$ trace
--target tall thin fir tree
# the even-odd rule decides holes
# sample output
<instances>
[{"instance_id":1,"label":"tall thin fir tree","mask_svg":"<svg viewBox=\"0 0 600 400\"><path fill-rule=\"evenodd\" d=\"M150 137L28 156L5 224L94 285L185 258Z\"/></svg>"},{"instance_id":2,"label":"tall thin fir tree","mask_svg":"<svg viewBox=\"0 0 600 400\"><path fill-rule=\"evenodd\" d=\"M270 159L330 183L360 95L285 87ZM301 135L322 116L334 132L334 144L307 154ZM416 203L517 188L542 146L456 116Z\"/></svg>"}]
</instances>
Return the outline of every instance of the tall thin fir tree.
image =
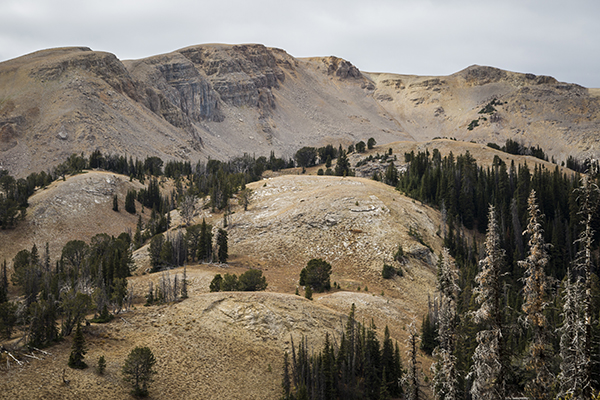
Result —
<instances>
[{"instance_id":1,"label":"tall thin fir tree","mask_svg":"<svg viewBox=\"0 0 600 400\"><path fill-rule=\"evenodd\" d=\"M434 350L433 355L436 359L431 368L433 374L432 387L436 399L455 400L458 398L458 380L457 359L455 355L456 313L457 306L456 299L459 289L457 282L458 277L455 264L451 257L448 248L443 248L439 264L437 288L440 294L440 305L438 321L438 338L439 344Z\"/></svg>"},{"instance_id":2,"label":"tall thin fir tree","mask_svg":"<svg viewBox=\"0 0 600 400\"><path fill-rule=\"evenodd\" d=\"M184 266L182 282L181 287L181 299L186 299L189 297L188 294L188 289L187 270L187 266L188 265Z\"/></svg>"},{"instance_id":3,"label":"tall thin fir tree","mask_svg":"<svg viewBox=\"0 0 600 400\"><path fill-rule=\"evenodd\" d=\"M528 200L528 212L529 218L526 232L529 237L529 252L525 260L517 262L524 270L524 285L523 290L524 302L522 306L525 325L532 330L532 336L527 350L526 361L526 368L535 374L534 378L525 385L525 392L530 399L547 399L553 380L549 367L551 360L552 347L548 335L548 326L544 311L548 304L548 290L549 282L545 272L545 268L549 260L547 249L540 221L542 217L538 206L535 191L531 190Z\"/></svg>"},{"instance_id":4,"label":"tall thin fir tree","mask_svg":"<svg viewBox=\"0 0 600 400\"><path fill-rule=\"evenodd\" d=\"M592 274L593 265L592 254L592 248L594 233L592 226L592 221L597 208L599 191L597 185L591 181L590 176L583 174L581 186L577 189L578 199L580 206L578 214L582 228L578 238L575 242L579 249L576 255L572 271L568 274L563 304L563 325L560 329L561 333L561 366L560 381L562 394L571 394L573 399L589 399L592 395L592 327L594 323L593 311Z\"/></svg>"},{"instance_id":5,"label":"tall thin fir tree","mask_svg":"<svg viewBox=\"0 0 600 400\"><path fill-rule=\"evenodd\" d=\"M408 332L407 345L408 369L404 378L406 388L405 392L407 400L417 400L424 399L422 388L419 377L419 363L417 359L417 353L419 346L418 344L419 336L414 320L408 327Z\"/></svg>"},{"instance_id":6,"label":"tall thin fir tree","mask_svg":"<svg viewBox=\"0 0 600 400\"><path fill-rule=\"evenodd\" d=\"M500 246L500 240L494 205L490 205L488 217L488 227L485 244L485 251L486 257L480 261L480 270L475 279L477 286L473 289L479 309L472 313L475 322L483 325L483 330L479 331L476 336L477 346L472 357L473 363L472 369L469 375L473 383L471 390L473 398L483 400L500 400L505 398L506 356L505 358L503 323L503 297L501 277L501 269L504 257L504 251Z\"/></svg>"},{"instance_id":7,"label":"tall thin fir tree","mask_svg":"<svg viewBox=\"0 0 600 400\"><path fill-rule=\"evenodd\" d=\"M68 366L75 369L83 369L87 368L87 364L82 360L84 360L84 356L87 352L86 348L85 339L81 328L81 324L79 321L76 328L75 334L73 338L72 349L69 357Z\"/></svg>"},{"instance_id":8,"label":"tall thin fir tree","mask_svg":"<svg viewBox=\"0 0 600 400\"><path fill-rule=\"evenodd\" d=\"M560 334L560 373L558 377L558 381L560 385L559 397L568 397L576 399L584 399L581 394L584 383L584 374L582 368L584 359L585 337L585 325L583 319L583 288L581 282L572 278L571 268L569 268L565 278L563 294L562 325L558 330Z\"/></svg>"}]
</instances>

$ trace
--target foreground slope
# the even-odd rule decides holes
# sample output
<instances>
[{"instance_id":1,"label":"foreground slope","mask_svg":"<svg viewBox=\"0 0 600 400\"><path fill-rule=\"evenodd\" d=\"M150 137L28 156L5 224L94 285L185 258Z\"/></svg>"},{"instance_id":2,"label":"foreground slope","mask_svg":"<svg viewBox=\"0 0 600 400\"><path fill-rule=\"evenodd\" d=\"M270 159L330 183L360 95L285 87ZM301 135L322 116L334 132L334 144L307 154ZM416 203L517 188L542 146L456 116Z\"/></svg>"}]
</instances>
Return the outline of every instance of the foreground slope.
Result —
<instances>
[{"instance_id":1,"label":"foreground slope","mask_svg":"<svg viewBox=\"0 0 600 400\"><path fill-rule=\"evenodd\" d=\"M381 331L388 324L392 335L402 347L407 324L421 317L427 306L427 294L434 291L436 256L407 232L416 229L437 253L442 242L436 233L439 223L437 212L403 197L391 187L368 179L286 175L249 184L255 194L247 212L235 206L228 227L231 259L229 265L192 265L187 267L190 298L179 303L142 307L150 280L157 286L162 274L144 274L141 268L128 280L135 293L135 309L120 315L109 324L86 327L86 338L90 347L85 360L93 367L102 354L107 359L107 373L99 377L92 368L81 371L66 369L69 385L63 385L61 377L69 356L71 339L47 349L52 355L35 353L40 360L33 360L23 368L14 367L3 373L0 392L15 400L36 397L84 398L124 398L130 389L121 379L120 368L129 351L136 346L150 346L158 360L156 381L149 388L153 398L279 399L283 351L290 349L292 337L296 345L306 334L313 349L319 347L327 331L338 343L351 304L356 304L358 321L374 321ZM295 295L300 270L312 257L322 257L333 265L332 282L339 283L342 289L315 295L313 302ZM270 286L265 293L209 293L209 284L216 273L240 273L248 267L261 268ZM68 202L50 202L41 198L32 205L36 211L43 204L56 204L56 214L66 210L92 221L105 213L94 206L78 209ZM36 195L55 199L58 189L76 185L75 179L113 179L113 174L90 172L69 179ZM404 276L385 281L380 278L383 261L403 268ZM221 226L223 216L203 208L196 217L196 223L206 218L216 226ZM408 255L406 263L399 264L391 259L400 242ZM111 211L111 194L98 194L102 208ZM169 273L181 277L183 270L179 268ZM177 213L173 211L174 223L178 221Z\"/></svg>"}]
</instances>

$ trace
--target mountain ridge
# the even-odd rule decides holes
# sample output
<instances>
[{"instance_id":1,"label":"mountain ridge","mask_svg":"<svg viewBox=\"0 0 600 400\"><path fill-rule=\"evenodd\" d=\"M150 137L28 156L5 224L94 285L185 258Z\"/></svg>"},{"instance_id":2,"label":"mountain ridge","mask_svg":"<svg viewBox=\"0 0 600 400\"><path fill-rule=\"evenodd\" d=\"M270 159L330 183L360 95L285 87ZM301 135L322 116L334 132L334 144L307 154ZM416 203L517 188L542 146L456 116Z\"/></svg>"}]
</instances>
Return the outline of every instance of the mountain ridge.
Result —
<instances>
[{"instance_id":1,"label":"mountain ridge","mask_svg":"<svg viewBox=\"0 0 600 400\"><path fill-rule=\"evenodd\" d=\"M549 76L517 73L486 66L472 65L451 75L438 77L362 72L348 61L334 56L295 58L283 50L258 44L231 45L207 44L186 47L172 52L135 60L120 60L111 53L93 51L85 46L42 50L0 63L0 167L17 176L50 168L72 153L90 153L95 150L143 158L151 155L169 159L197 161L210 158L224 160L244 153L267 155L273 150L278 156L291 157L299 147L330 144L346 146L371 137L382 143L406 140L425 141L437 137L453 137L459 140L503 144L508 137L528 145L539 145L559 162L571 155L577 158L599 157L597 132L600 128L600 97L597 92L576 84L562 83ZM491 100L499 102L489 114L479 114Z\"/></svg>"}]
</instances>

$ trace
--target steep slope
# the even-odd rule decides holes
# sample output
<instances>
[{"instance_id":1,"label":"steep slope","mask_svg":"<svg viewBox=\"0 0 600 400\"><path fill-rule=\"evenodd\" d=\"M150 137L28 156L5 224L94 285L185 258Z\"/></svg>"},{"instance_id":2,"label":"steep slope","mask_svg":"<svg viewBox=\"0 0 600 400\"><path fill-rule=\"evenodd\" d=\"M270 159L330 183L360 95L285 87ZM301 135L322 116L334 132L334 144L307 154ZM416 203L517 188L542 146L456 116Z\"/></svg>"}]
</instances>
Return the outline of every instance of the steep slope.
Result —
<instances>
[{"instance_id":1,"label":"steep slope","mask_svg":"<svg viewBox=\"0 0 600 400\"><path fill-rule=\"evenodd\" d=\"M518 141L527 146L540 146L558 161L565 161L570 154L576 157L596 157L600 156L599 139L597 133L600 129L600 98L596 91L574 84L562 83L551 77L509 72L494 68L475 65L449 76L435 77L365 73L376 85L374 96L384 108L402 124L402 128L418 141L428 140L437 137L453 137L460 140L502 144L509 138ZM469 126L475 119L478 125L469 130ZM483 109L495 99L491 108Z\"/></svg>"}]
</instances>

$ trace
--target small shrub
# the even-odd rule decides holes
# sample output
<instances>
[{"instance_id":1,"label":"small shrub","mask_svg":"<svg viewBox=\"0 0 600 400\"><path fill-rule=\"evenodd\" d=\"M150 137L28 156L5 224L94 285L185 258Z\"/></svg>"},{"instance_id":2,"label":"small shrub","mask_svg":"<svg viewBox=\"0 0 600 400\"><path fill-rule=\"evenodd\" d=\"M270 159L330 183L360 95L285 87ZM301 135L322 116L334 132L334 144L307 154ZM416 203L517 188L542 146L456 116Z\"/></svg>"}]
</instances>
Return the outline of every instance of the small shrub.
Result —
<instances>
[{"instance_id":1,"label":"small shrub","mask_svg":"<svg viewBox=\"0 0 600 400\"><path fill-rule=\"evenodd\" d=\"M382 277L385 279L392 279L396 274L396 269L392 266L388 264L384 264L382 272Z\"/></svg>"},{"instance_id":2,"label":"small shrub","mask_svg":"<svg viewBox=\"0 0 600 400\"><path fill-rule=\"evenodd\" d=\"M99 357L97 365L97 371L99 375L103 375L105 371L106 367L106 363L105 358L103 355Z\"/></svg>"},{"instance_id":3,"label":"small shrub","mask_svg":"<svg viewBox=\"0 0 600 400\"><path fill-rule=\"evenodd\" d=\"M224 278L220 275L222 274L216 274L211 282L209 288L211 293L212 292L220 292L223 279Z\"/></svg>"},{"instance_id":4,"label":"small shrub","mask_svg":"<svg viewBox=\"0 0 600 400\"><path fill-rule=\"evenodd\" d=\"M324 172L322 168L319 168L317 172L317 175L322 176L320 175L324 175Z\"/></svg>"},{"instance_id":5,"label":"small shrub","mask_svg":"<svg viewBox=\"0 0 600 400\"><path fill-rule=\"evenodd\" d=\"M400 262L404 261L405 257L405 254L401 244L400 245L399 243L397 252L394 255L394 260ZM385 266L384 267L385 269Z\"/></svg>"},{"instance_id":6,"label":"small shrub","mask_svg":"<svg viewBox=\"0 0 600 400\"><path fill-rule=\"evenodd\" d=\"M313 296L312 298L313 292L310 286L311 285L307 285L305 289L305 298L307 298L309 300L313 300Z\"/></svg>"},{"instance_id":7,"label":"small shrub","mask_svg":"<svg viewBox=\"0 0 600 400\"><path fill-rule=\"evenodd\" d=\"M472 120L467 128L470 131L474 129L475 127L479 126L479 119L475 119L477 120Z\"/></svg>"},{"instance_id":8,"label":"small shrub","mask_svg":"<svg viewBox=\"0 0 600 400\"><path fill-rule=\"evenodd\" d=\"M113 315L109 313L107 305L105 304L99 316L90 320L90 322L95 323L106 323L111 321L114 319L114 315Z\"/></svg>"}]
</instances>

